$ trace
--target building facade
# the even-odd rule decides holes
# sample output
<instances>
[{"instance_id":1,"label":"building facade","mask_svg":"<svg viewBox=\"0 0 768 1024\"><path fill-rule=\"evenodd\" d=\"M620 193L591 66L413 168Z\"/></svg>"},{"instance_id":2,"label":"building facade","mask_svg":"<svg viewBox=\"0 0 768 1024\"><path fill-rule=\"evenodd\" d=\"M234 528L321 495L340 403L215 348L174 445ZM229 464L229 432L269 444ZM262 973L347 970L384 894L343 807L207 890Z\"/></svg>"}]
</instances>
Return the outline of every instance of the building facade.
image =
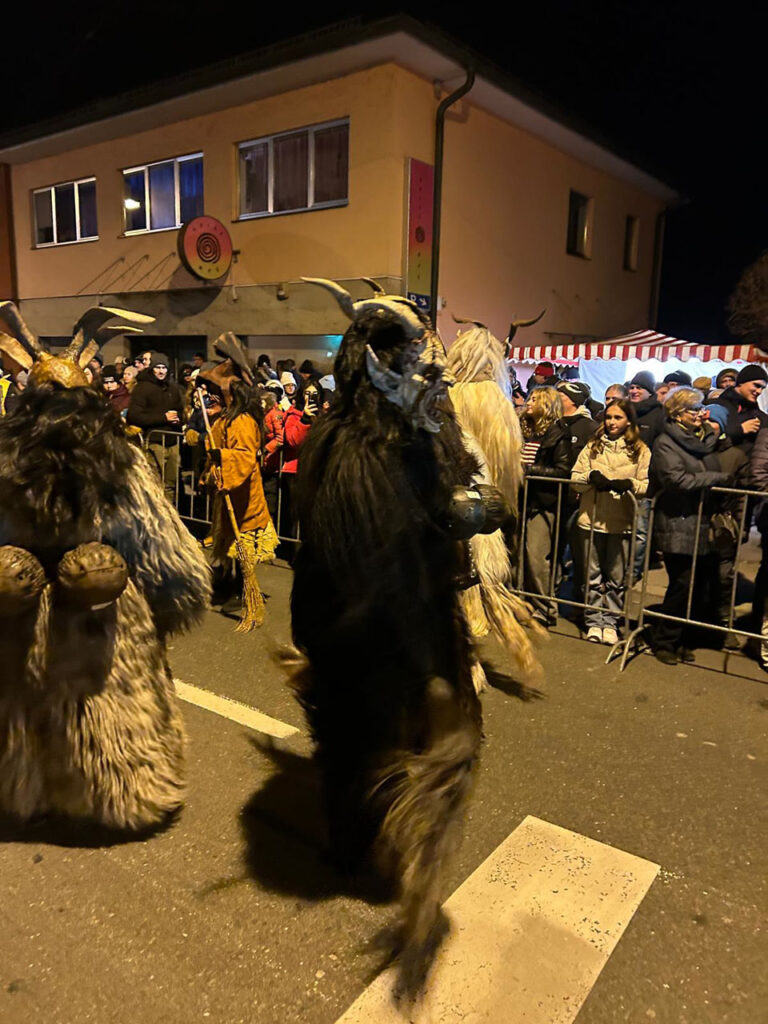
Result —
<instances>
[{"instance_id":1,"label":"building facade","mask_svg":"<svg viewBox=\"0 0 768 1024\"><path fill-rule=\"evenodd\" d=\"M412 161L433 164L436 106L464 77L461 56L409 31L383 30L378 36L331 47L146 105L18 142L0 149L0 164L5 164L0 272L7 295L14 291L29 324L42 338L65 338L85 305L122 305L157 317L144 346L162 349L178 361L204 350L225 329L247 338L251 351L330 362L346 321L327 294L300 281L302 276L333 277L356 295L369 294L360 277L375 277L391 292L407 291L415 257L408 230L415 215L408 182ZM675 195L668 187L480 73L470 93L450 109L446 120L438 323L446 343L455 335L452 315L483 320L503 338L512 317L547 312L526 335L526 343L573 337L599 338L648 326L658 265L657 222ZM184 267L177 248L180 225L202 213L222 222L231 239L234 257L226 277L203 281ZM128 338L110 341L105 358L131 351Z\"/></svg>"}]
</instances>

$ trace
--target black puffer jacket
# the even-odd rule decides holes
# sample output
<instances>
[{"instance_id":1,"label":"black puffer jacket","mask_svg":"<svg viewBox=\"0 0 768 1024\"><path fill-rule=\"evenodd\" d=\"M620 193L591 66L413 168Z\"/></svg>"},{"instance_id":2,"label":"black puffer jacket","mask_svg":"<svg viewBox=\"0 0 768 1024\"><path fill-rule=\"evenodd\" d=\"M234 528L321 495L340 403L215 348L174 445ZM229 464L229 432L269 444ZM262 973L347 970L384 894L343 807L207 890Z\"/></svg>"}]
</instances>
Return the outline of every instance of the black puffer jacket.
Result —
<instances>
[{"instance_id":1,"label":"black puffer jacket","mask_svg":"<svg viewBox=\"0 0 768 1024\"><path fill-rule=\"evenodd\" d=\"M152 352L150 366L139 373L136 384L132 392L127 413L128 424L139 427L146 431L157 430L180 431L183 417L184 403L184 395L179 387L170 376L170 369L165 381L160 381L155 376L152 368L160 363L169 366L168 358L160 353ZM169 422L165 414L172 410L178 411L179 423Z\"/></svg>"},{"instance_id":2,"label":"black puffer jacket","mask_svg":"<svg viewBox=\"0 0 768 1024\"><path fill-rule=\"evenodd\" d=\"M666 418L663 406L653 394L651 397L633 405L641 440L652 450L656 439L663 431Z\"/></svg>"},{"instance_id":3,"label":"black puffer jacket","mask_svg":"<svg viewBox=\"0 0 768 1024\"><path fill-rule=\"evenodd\" d=\"M565 478L569 478L572 465L570 431L561 419L552 425L544 436L536 453L533 465L527 471L528 475ZM561 510L565 509L569 491L568 485L548 484L542 481L529 481L527 512L531 515L543 510L555 510L558 502L558 489L562 490Z\"/></svg>"},{"instance_id":4,"label":"black puffer jacket","mask_svg":"<svg viewBox=\"0 0 768 1024\"><path fill-rule=\"evenodd\" d=\"M654 523L654 541L657 548L665 552L693 555L701 493L715 486L728 486L731 476L720 469L720 462L716 453L717 435L715 431L708 431L700 438L688 432L676 422L666 421L662 432L654 444L650 470L649 497L657 496ZM708 537L708 522L719 503L716 495L705 495L702 515L698 555L708 554L711 549Z\"/></svg>"}]
</instances>

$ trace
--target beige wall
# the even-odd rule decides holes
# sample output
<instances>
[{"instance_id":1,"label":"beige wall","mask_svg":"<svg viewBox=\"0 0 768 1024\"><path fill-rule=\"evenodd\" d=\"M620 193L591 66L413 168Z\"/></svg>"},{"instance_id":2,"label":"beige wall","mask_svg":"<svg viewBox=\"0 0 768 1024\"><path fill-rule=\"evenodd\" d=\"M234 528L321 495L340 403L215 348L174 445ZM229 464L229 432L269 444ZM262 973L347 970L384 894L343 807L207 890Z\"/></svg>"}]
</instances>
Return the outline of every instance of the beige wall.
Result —
<instances>
[{"instance_id":1,"label":"beige wall","mask_svg":"<svg viewBox=\"0 0 768 1024\"><path fill-rule=\"evenodd\" d=\"M176 251L176 230L122 237L122 168L198 151L204 152L205 212L220 219L230 229L234 247L242 253L231 275L238 285L291 280L303 275L339 278L400 274L402 229L402 167L393 142L392 94L399 71L390 65L158 129L13 167L13 180L20 292L24 298L115 292L140 292L201 285L180 267ZM235 222L237 198L237 142L346 116L351 117L349 203L347 207ZM99 241L35 250L31 214L32 189L92 174L97 178Z\"/></svg>"},{"instance_id":2,"label":"beige wall","mask_svg":"<svg viewBox=\"0 0 768 1024\"><path fill-rule=\"evenodd\" d=\"M449 111L445 139L442 244L439 291L446 303L439 322L442 335L448 343L457 333L450 314L484 320L500 338L506 336L512 316L523 317L548 309L541 323L517 335L520 345L546 342L545 332L608 335L647 327L656 217L664 203L603 172L597 171L512 125L463 101ZM429 163L433 161L432 136L422 128L427 119L434 120L435 101L433 86L406 72L398 76L396 97L398 134L406 152ZM594 198L593 257L588 260L565 253L569 193L572 188ZM628 214L640 217L639 269L635 272L623 271L624 220Z\"/></svg>"},{"instance_id":3,"label":"beige wall","mask_svg":"<svg viewBox=\"0 0 768 1024\"><path fill-rule=\"evenodd\" d=\"M409 155L432 163L436 99L433 84L390 63L318 85L12 168L19 290L32 327L42 334L65 334L75 308L100 300L134 306L157 316L162 333L216 336L223 328L249 335L314 335L344 331L346 323L329 296L295 282L301 274L347 280L366 275L387 278L388 287L402 287L406 204L406 161ZM648 326L655 221L662 202L583 163L464 100L449 112L446 134L440 293L447 303L439 318L442 335L449 343L457 331L449 314L481 319L504 338L511 318L548 311L540 324L517 335L521 345L546 342L546 332L605 336ZM236 222L236 142L349 115L350 121L349 205L343 208ZM224 287L200 283L179 266L175 230L122 238L122 167L203 150L206 212L227 224L240 257ZM33 247L30 194L34 188L87 175L96 175L100 240L36 251ZM587 261L564 252L570 188L594 197L593 257ZM623 238L627 214L641 218L638 272L623 271ZM273 283L288 282L289 302L277 302Z\"/></svg>"}]
</instances>

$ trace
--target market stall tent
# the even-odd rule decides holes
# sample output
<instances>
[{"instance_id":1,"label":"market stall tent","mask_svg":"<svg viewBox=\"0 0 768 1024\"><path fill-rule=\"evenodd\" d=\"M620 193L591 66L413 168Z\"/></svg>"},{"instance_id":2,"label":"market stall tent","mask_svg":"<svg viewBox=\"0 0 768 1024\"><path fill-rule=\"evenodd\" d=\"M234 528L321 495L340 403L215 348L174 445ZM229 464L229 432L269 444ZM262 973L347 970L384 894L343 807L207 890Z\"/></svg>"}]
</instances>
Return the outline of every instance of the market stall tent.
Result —
<instances>
[{"instance_id":1,"label":"market stall tent","mask_svg":"<svg viewBox=\"0 0 768 1024\"><path fill-rule=\"evenodd\" d=\"M641 369L651 372L658 381L675 369L682 369L692 377L708 376L713 380L721 369L732 366L738 368L748 363L768 363L768 354L749 344L706 345L676 338L649 330L642 330L600 341L528 346L512 346L508 357L523 384L530 375L534 365L542 361L578 367L578 377L589 385L595 397L601 400L609 384L625 382Z\"/></svg>"}]
</instances>

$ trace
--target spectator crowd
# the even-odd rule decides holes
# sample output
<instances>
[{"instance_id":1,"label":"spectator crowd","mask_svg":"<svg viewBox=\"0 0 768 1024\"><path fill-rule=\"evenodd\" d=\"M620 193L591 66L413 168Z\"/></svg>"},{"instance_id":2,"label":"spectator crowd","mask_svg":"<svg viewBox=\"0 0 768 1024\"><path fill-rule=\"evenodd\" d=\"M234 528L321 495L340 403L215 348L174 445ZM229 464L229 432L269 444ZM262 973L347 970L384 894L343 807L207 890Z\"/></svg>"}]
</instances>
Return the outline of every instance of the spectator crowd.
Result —
<instances>
[{"instance_id":1,"label":"spectator crowd","mask_svg":"<svg viewBox=\"0 0 768 1024\"><path fill-rule=\"evenodd\" d=\"M513 399L521 426L525 477L521 522L508 544L519 564L522 588L542 626L554 626L561 608L575 608L588 641L613 645L620 638L627 588L651 568L665 567L669 581L649 638L656 657L668 664L691 660L700 634L683 620L690 619L725 627L718 635L726 649L737 649L741 643L731 630L735 566L743 510L747 532L754 518L762 537L762 559L756 580L748 632L761 633L768 588L768 502L711 490L729 488L768 491L768 418L757 403L768 382L764 367L752 364L694 380L678 369L657 382L646 370L607 388L601 403L582 380L560 378L551 362L537 364L525 389L510 369ZM107 366L95 355L86 374L124 422L127 432L141 439L162 480L169 499L178 505L180 470L190 468L196 481L204 477L206 384L197 374L212 367L202 352L180 367L176 380L168 356L148 349L129 363L119 358ZM260 469L268 511L283 541L298 538L295 486L301 448L314 420L334 400L334 376L321 374L309 360L282 359L273 367L266 353L257 359L255 373L263 416L260 426ZM23 372L0 378L0 415L9 411L25 383ZM291 562L296 544L286 543L281 552ZM650 535L651 500L656 498Z\"/></svg>"}]
</instances>

